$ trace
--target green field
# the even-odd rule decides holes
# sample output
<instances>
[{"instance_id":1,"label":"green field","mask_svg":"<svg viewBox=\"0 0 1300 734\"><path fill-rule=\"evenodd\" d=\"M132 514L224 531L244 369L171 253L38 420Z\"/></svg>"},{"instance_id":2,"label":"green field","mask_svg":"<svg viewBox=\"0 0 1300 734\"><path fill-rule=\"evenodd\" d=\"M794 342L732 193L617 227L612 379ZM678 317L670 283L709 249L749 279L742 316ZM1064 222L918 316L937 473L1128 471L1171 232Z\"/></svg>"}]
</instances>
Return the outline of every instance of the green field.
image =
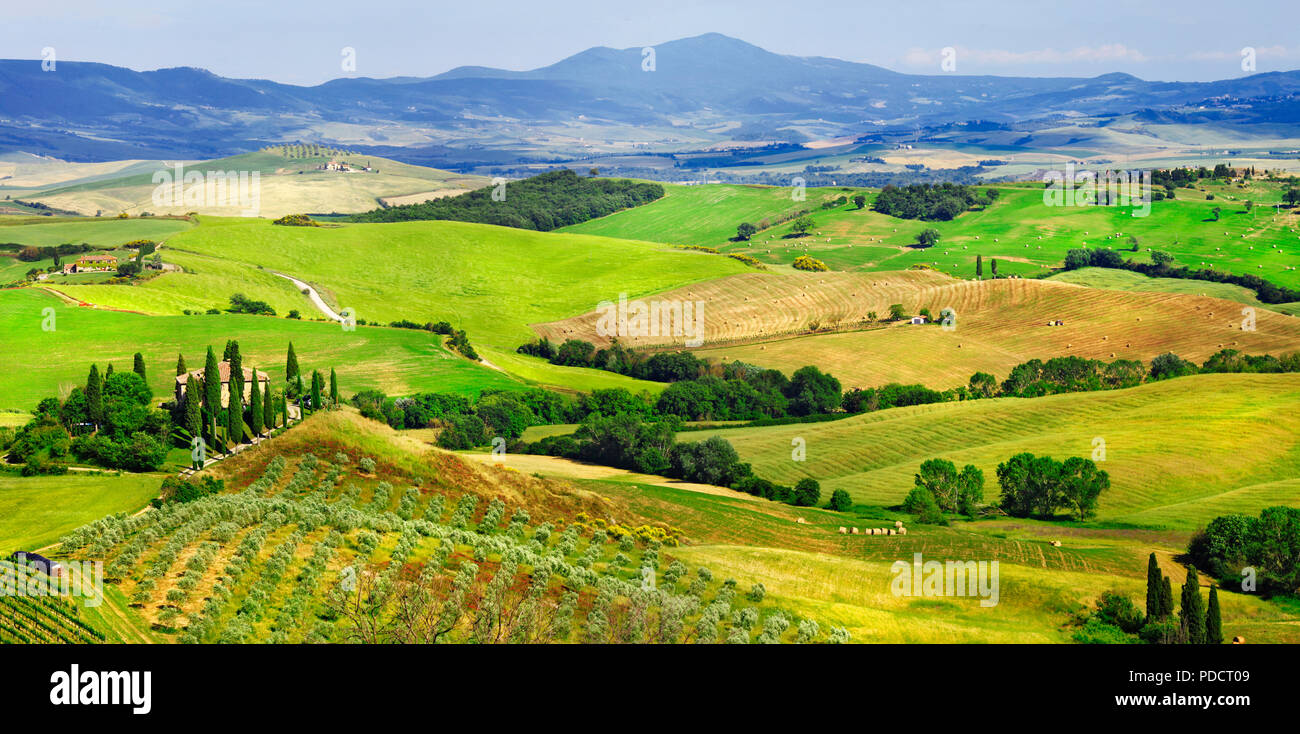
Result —
<instances>
[{"instance_id":1,"label":"green field","mask_svg":"<svg viewBox=\"0 0 1300 734\"><path fill-rule=\"evenodd\" d=\"M201 227L170 240L163 256L197 272L167 273L133 288L106 285L52 286L74 298L111 307L157 314L175 314L187 309L227 307L231 292L266 300L282 314L292 307L311 319L316 310L290 283L257 268L281 272L311 283L336 310L351 308L359 320L447 321L467 331L473 345L490 361L527 380L578 389L619 385L639 390L661 390L661 386L598 371L556 367L541 360L514 355L515 347L535 337L527 325L582 313L625 292L633 297L747 270L745 265L727 258L648 243L439 221L308 228L274 226L265 221L204 218Z\"/></svg>"},{"instance_id":2,"label":"green field","mask_svg":"<svg viewBox=\"0 0 1300 734\"><path fill-rule=\"evenodd\" d=\"M342 393L347 395L365 388L379 388L393 394L432 391L476 394L484 388L519 386L520 382L492 369L476 364L440 346L437 336L422 331L361 326L346 332L337 324L233 314L181 316L153 316L71 306L38 289L0 290L0 333L7 335L6 347L0 361L0 408L31 410L41 398L59 395L84 382L91 362L99 363L101 371L111 361L117 369L130 369L134 352L144 353L150 385L158 397L172 396L177 352L184 354L189 369L201 369L208 345L220 352L227 339L239 340L245 362L273 374L282 374L288 342L293 341L302 370L336 368ZM43 331L47 309L54 309L54 331Z\"/></svg>"},{"instance_id":3,"label":"green field","mask_svg":"<svg viewBox=\"0 0 1300 734\"><path fill-rule=\"evenodd\" d=\"M786 211L790 188L767 188L768 198L735 185L665 186L670 195L652 204L624 211L571 228L576 231L718 247L727 252L746 253L766 263L787 264L806 252L838 270L900 270L921 264L964 278L974 277L976 255L983 255L986 276L991 258L998 258L1000 275L1043 276L1062 264L1067 250L1082 247L1126 248L1128 235L1139 237L1141 250L1131 256L1148 261L1148 247L1172 253L1179 264L1257 275L1283 286L1300 287L1300 271L1287 270L1300 252L1297 212L1257 207L1247 214L1243 202L1247 197L1266 204L1276 198L1277 185L1259 182L1235 193L1232 201L1222 192L1211 202L1201 193L1179 188L1176 201L1153 202L1148 217L1133 217L1129 208L1045 206L1042 185L997 185L1002 194L994 205L966 213L947 223L897 219L870 211L871 191L866 210L856 210L851 204L824 211L818 207L830 194L852 196L857 190L809 189L807 204L816 223L810 236L793 239L789 223L771 227L744 244L731 242L737 224ZM939 245L928 249L911 248L920 230L932 227L942 233ZM1213 208L1221 207L1221 221L1213 221ZM720 202L712 211L707 207L711 199Z\"/></svg>"},{"instance_id":4,"label":"green field","mask_svg":"<svg viewBox=\"0 0 1300 734\"><path fill-rule=\"evenodd\" d=\"M755 224L763 219L807 209L817 209L823 197L845 193L835 189L808 189L805 202L792 199L792 189L766 186L720 185L664 185L666 196L652 203L624 211L564 228L560 231L566 232L689 245L720 246L736 235L736 225L745 220Z\"/></svg>"},{"instance_id":5,"label":"green field","mask_svg":"<svg viewBox=\"0 0 1300 734\"><path fill-rule=\"evenodd\" d=\"M1224 512L1253 513L1271 504L1294 504L1300 495L1300 375L1220 375L1186 377L1129 389L1023 399L1009 398L897 408L824 423L683 433L679 438L695 442L716 434L729 440L759 476L790 484L805 476L820 480L824 497L836 489L846 489L856 501L876 505L898 505L913 486L912 478L923 460L944 457L960 466L971 462L985 472L985 501L996 502L998 492L995 469L999 463L1022 451L1064 458L1092 455L1094 438L1104 439L1111 489L1101 497L1098 519L1144 526L1191 529ZM793 440L806 441L806 462L791 461Z\"/></svg>"},{"instance_id":6,"label":"green field","mask_svg":"<svg viewBox=\"0 0 1300 734\"><path fill-rule=\"evenodd\" d=\"M95 474L72 472L64 476L22 477L7 473L0 473L0 557L6 557L15 550L35 550L56 542L63 533L107 515L123 512L134 512L144 507L157 494L163 476L159 474Z\"/></svg>"}]
</instances>

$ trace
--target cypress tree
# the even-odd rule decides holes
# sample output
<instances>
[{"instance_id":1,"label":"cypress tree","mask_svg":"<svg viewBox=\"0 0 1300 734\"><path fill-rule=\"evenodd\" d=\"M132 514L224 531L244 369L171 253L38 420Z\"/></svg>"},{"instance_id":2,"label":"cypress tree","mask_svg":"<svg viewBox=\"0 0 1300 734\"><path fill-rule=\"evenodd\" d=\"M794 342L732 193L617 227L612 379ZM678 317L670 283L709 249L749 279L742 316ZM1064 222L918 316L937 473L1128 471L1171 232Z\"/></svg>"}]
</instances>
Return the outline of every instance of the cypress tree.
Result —
<instances>
[{"instance_id":1,"label":"cypress tree","mask_svg":"<svg viewBox=\"0 0 1300 734\"><path fill-rule=\"evenodd\" d=\"M103 420L103 404L102 400L103 384L96 365L92 364L84 391L87 403L87 410L91 421L98 426Z\"/></svg>"},{"instance_id":2,"label":"cypress tree","mask_svg":"<svg viewBox=\"0 0 1300 734\"><path fill-rule=\"evenodd\" d=\"M249 416L249 425L254 436L261 436L263 429L263 425L264 411L262 401L262 392L256 377L257 373L254 365L251 369L253 380L250 393Z\"/></svg>"},{"instance_id":3,"label":"cypress tree","mask_svg":"<svg viewBox=\"0 0 1300 734\"><path fill-rule=\"evenodd\" d=\"M1161 580L1162 574L1157 563L1155 554L1153 551L1149 557L1146 596L1146 613L1149 620L1157 619L1160 615L1160 608Z\"/></svg>"},{"instance_id":4,"label":"cypress tree","mask_svg":"<svg viewBox=\"0 0 1300 734\"><path fill-rule=\"evenodd\" d=\"M186 384L185 399L184 428L193 436L200 436L202 428L201 419L201 392L197 378L190 374Z\"/></svg>"},{"instance_id":5,"label":"cypress tree","mask_svg":"<svg viewBox=\"0 0 1300 734\"><path fill-rule=\"evenodd\" d=\"M1161 582L1160 607L1160 617L1169 617L1173 612L1174 606L1171 582L1170 576L1162 576Z\"/></svg>"},{"instance_id":6,"label":"cypress tree","mask_svg":"<svg viewBox=\"0 0 1300 734\"><path fill-rule=\"evenodd\" d=\"M1182 588L1180 617L1184 641L1189 644L1204 644L1206 640L1206 612L1204 600L1200 597L1198 575L1194 566L1189 566L1185 583Z\"/></svg>"},{"instance_id":7,"label":"cypress tree","mask_svg":"<svg viewBox=\"0 0 1300 734\"><path fill-rule=\"evenodd\" d=\"M996 278L997 272L997 262L996 258L991 258L990 265L991 275Z\"/></svg>"},{"instance_id":8,"label":"cypress tree","mask_svg":"<svg viewBox=\"0 0 1300 734\"><path fill-rule=\"evenodd\" d=\"M232 353L232 349L234 344L234 340L227 340L225 347L223 352L222 361L229 361L231 357Z\"/></svg>"},{"instance_id":9,"label":"cypress tree","mask_svg":"<svg viewBox=\"0 0 1300 734\"><path fill-rule=\"evenodd\" d=\"M313 412L320 408L322 397L322 379L319 372L314 370L311 379L311 407Z\"/></svg>"},{"instance_id":10,"label":"cypress tree","mask_svg":"<svg viewBox=\"0 0 1300 734\"><path fill-rule=\"evenodd\" d=\"M289 420L287 407L288 405L287 397L282 393L278 397L278 405L281 417L282 425L288 426Z\"/></svg>"},{"instance_id":11,"label":"cypress tree","mask_svg":"<svg viewBox=\"0 0 1300 734\"><path fill-rule=\"evenodd\" d=\"M114 368L111 362L107 366L106 370L104 374L104 380L106 381L112 376L114 372Z\"/></svg>"},{"instance_id":12,"label":"cypress tree","mask_svg":"<svg viewBox=\"0 0 1300 734\"><path fill-rule=\"evenodd\" d=\"M976 272L977 278L982 278L983 271L982 256L977 254L976 265Z\"/></svg>"},{"instance_id":13,"label":"cypress tree","mask_svg":"<svg viewBox=\"0 0 1300 734\"><path fill-rule=\"evenodd\" d=\"M226 418L227 441L233 446L243 442L243 413L241 395L232 389L228 403Z\"/></svg>"},{"instance_id":14,"label":"cypress tree","mask_svg":"<svg viewBox=\"0 0 1300 734\"><path fill-rule=\"evenodd\" d=\"M221 408L220 402L221 394L221 382L218 362L212 348L209 346L207 352L203 378L204 394L203 406L207 412L214 420Z\"/></svg>"},{"instance_id":15,"label":"cypress tree","mask_svg":"<svg viewBox=\"0 0 1300 734\"><path fill-rule=\"evenodd\" d=\"M147 378L144 358L140 352L135 352L133 359L133 371L137 374L147 383Z\"/></svg>"},{"instance_id":16,"label":"cypress tree","mask_svg":"<svg viewBox=\"0 0 1300 734\"><path fill-rule=\"evenodd\" d=\"M294 394L301 405L301 400L305 392L301 374L295 376L295 390Z\"/></svg>"},{"instance_id":17,"label":"cypress tree","mask_svg":"<svg viewBox=\"0 0 1300 734\"><path fill-rule=\"evenodd\" d=\"M331 368L329 388L330 398L332 406L338 406L338 389L336 372L334 368Z\"/></svg>"},{"instance_id":18,"label":"cypress tree","mask_svg":"<svg viewBox=\"0 0 1300 734\"><path fill-rule=\"evenodd\" d=\"M178 353L178 358L176 366L176 375L179 376L185 374L187 371L185 360L183 354Z\"/></svg>"},{"instance_id":19,"label":"cypress tree","mask_svg":"<svg viewBox=\"0 0 1300 734\"><path fill-rule=\"evenodd\" d=\"M292 342L289 342L286 360L286 381L292 381L300 375L298 362Z\"/></svg>"},{"instance_id":20,"label":"cypress tree","mask_svg":"<svg viewBox=\"0 0 1300 734\"><path fill-rule=\"evenodd\" d=\"M1209 595L1206 618L1206 643L1215 645L1222 644L1223 640L1220 609L1216 586L1212 586Z\"/></svg>"},{"instance_id":21,"label":"cypress tree","mask_svg":"<svg viewBox=\"0 0 1300 734\"><path fill-rule=\"evenodd\" d=\"M268 379L263 396L263 423L266 429L270 430L276 427L275 417L276 409L275 403L273 402L269 379Z\"/></svg>"}]
</instances>

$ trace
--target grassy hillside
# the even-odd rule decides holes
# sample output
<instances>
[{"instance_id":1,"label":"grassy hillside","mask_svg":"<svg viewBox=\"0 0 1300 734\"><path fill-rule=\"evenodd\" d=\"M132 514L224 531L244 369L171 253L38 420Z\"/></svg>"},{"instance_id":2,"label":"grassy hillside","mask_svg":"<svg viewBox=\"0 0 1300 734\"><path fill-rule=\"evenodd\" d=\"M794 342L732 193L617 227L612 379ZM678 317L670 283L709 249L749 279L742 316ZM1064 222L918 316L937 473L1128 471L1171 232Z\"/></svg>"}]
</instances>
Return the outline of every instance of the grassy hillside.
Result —
<instances>
[{"instance_id":1,"label":"grassy hillside","mask_svg":"<svg viewBox=\"0 0 1300 734\"><path fill-rule=\"evenodd\" d=\"M1121 358L1147 361L1169 350L1198 363L1224 347L1251 353L1279 354L1300 349L1300 320L1261 308L1256 311L1256 331L1242 331L1242 304L1198 295L1085 288L1047 280L1011 279L962 281L929 271L889 273L808 273L788 272L744 274L670 291L662 297L704 303L704 348L691 351L725 361L737 360L790 372L812 363L837 376L846 387L869 387L896 381L945 388L966 384L973 372L982 371L1004 377L1014 365L1031 359L1067 355L1110 361ZM896 302L910 315L926 307L935 318L948 307L956 313L954 329L881 322ZM555 341L570 335L605 343L595 329L598 313L535 327ZM623 338L629 344L681 344L683 338ZM1064 326L1047 326L1058 319ZM877 321L866 321L874 311Z\"/></svg>"},{"instance_id":2,"label":"grassy hillside","mask_svg":"<svg viewBox=\"0 0 1300 734\"><path fill-rule=\"evenodd\" d=\"M208 345L219 351L228 339L238 339L245 361L269 372L282 374L287 345L292 340L303 370L337 368L342 394L376 386L392 394L428 391L474 394L486 388L521 384L499 372L471 362L439 345L437 336L421 331L360 326L346 333L336 324L232 314L181 316L152 316L73 306L37 289L0 291L0 333L6 334L6 348L0 358L0 407L30 410L43 397L66 394L71 387L84 384L90 363L114 363L117 369L130 369L134 352L144 353L150 384L157 397L172 395L177 352L184 353L189 369L201 368ZM44 331L45 308L53 308L55 331Z\"/></svg>"},{"instance_id":3,"label":"grassy hillside","mask_svg":"<svg viewBox=\"0 0 1300 734\"><path fill-rule=\"evenodd\" d=\"M1136 272L1104 268L1083 268L1075 270L1066 271L1050 276L1048 280L1111 290L1190 294L1207 296L1234 301L1257 308L1273 310L1292 315L1300 315L1300 303L1284 304L1266 304L1260 301L1252 290L1232 284L1169 278L1152 278Z\"/></svg>"},{"instance_id":4,"label":"grassy hillside","mask_svg":"<svg viewBox=\"0 0 1300 734\"><path fill-rule=\"evenodd\" d=\"M790 188L768 188L768 198L739 193L733 184L667 188L669 195L659 202L579 226L586 232L720 247L729 252L747 253L766 263L788 263L805 252L839 270L901 270L921 263L964 278L974 277L976 255L983 255L986 275L991 257L999 259L999 275L1041 275L1062 264L1068 249L1083 247L1126 247L1129 234L1140 237L1142 250L1130 256L1147 262L1149 247L1174 254L1178 264L1254 274L1287 287L1300 287L1300 271L1287 270L1300 250L1297 233L1299 210L1283 211L1257 207L1247 214L1244 200L1268 203L1276 199L1277 185L1257 182L1244 189L1222 189L1211 202L1203 192L1180 189L1176 200L1153 203L1148 217L1133 217L1130 208L1045 206L1042 185L997 186L1002 194L995 205L963 214L949 223L899 219L870 211L871 192L867 191L868 207L859 211L851 205L821 211L820 202L832 194L852 196L858 191L808 190L808 206L816 223L809 237L792 238L789 223L771 227L745 243L729 243L737 224L786 211ZM938 246L926 249L911 248L921 230L933 227L943 235ZM725 202L742 197L753 206L728 206ZM1214 221L1212 209L1222 208L1221 221ZM707 210L710 198L723 202Z\"/></svg>"},{"instance_id":5,"label":"grassy hillside","mask_svg":"<svg viewBox=\"0 0 1300 734\"><path fill-rule=\"evenodd\" d=\"M747 267L731 259L647 243L452 222L357 224L316 228L274 226L266 221L207 219L187 236L170 239L163 255L198 273L167 273L135 288L101 285L58 287L72 298L124 309L167 314L200 307L227 307L229 294L237 292L267 300L281 313L295 307L308 317L314 310L308 300L257 267L289 274L313 284L336 310L352 307L357 319L387 321L406 319L419 322L446 320L468 331L472 343L494 364L538 382L585 389L617 383L638 389L656 389L656 385L589 370L553 367L541 360L513 355L514 348L534 337L527 325L587 311L604 299L616 300L620 293L643 295L710 278L741 272Z\"/></svg>"},{"instance_id":6,"label":"grassy hillside","mask_svg":"<svg viewBox=\"0 0 1300 734\"><path fill-rule=\"evenodd\" d=\"M842 193L837 190L813 189L806 191L807 201L794 201L791 188L764 186L722 185L703 185L689 186L664 184L665 198L638 208L635 216L628 210L565 228L561 231L622 238L692 245L720 246L736 235L736 226L744 220L756 224L763 218L772 218L806 209L818 209L823 196Z\"/></svg>"},{"instance_id":7,"label":"grassy hillside","mask_svg":"<svg viewBox=\"0 0 1300 734\"><path fill-rule=\"evenodd\" d=\"M899 408L823 423L685 433L679 438L695 442L716 434L727 438L760 475L789 484L806 475L820 480L824 494L844 488L860 503L898 505L913 485L912 478L923 460L940 456L961 465L972 462L985 472L985 500L997 500L996 465L1020 451L1064 457L1092 455L1094 438L1104 439L1111 489L1101 497L1098 518L1107 521L1190 529L1224 511L1230 495L1232 511L1249 514L1271 504L1295 504L1299 498L1294 480L1300 468L1300 375L1222 375L1190 376L1119 391L1070 394L1030 399L1000 399ZM807 461L791 461L791 445L794 438L806 440Z\"/></svg>"},{"instance_id":8,"label":"grassy hillside","mask_svg":"<svg viewBox=\"0 0 1300 734\"><path fill-rule=\"evenodd\" d=\"M18 550L35 550L56 542L63 533L104 516L121 512L134 512L146 506L157 493L163 477L158 474L94 474L74 472L64 476L26 477L0 473L0 558Z\"/></svg>"},{"instance_id":9,"label":"grassy hillside","mask_svg":"<svg viewBox=\"0 0 1300 734\"><path fill-rule=\"evenodd\" d=\"M487 185L488 179L406 164L374 156L316 154L288 157L278 148L185 165L185 171L223 171L258 172L260 177L260 208L255 216L274 218L292 213L360 212L372 209L385 197L401 197L406 200L444 196ZM53 187L26 197L56 208L92 215L101 210L106 216L124 212L135 215L142 212L183 214L192 211L204 214L243 216L240 207L229 207L218 201L163 206L153 200L153 170L175 170L157 162L151 171ZM358 169L350 172L317 170L319 166L332 161L349 162Z\"/></svg>"},{"instance_id":10,"label":"grassy hillside","mask_svg":"<svg viewBox=\"0 0 1300 734\"><path fill-rule=\"evenodd\" d=\"M475 467L445 453L427 449L351 412L317 413L295 429L217 466L229 492L67 534L61 556L104 561L137 608L129 614L152 625L167 640L232 643L245 642L690 642L735 636L754 641L768 615L789 612L776 603L753 601L725 587L724 577L703 576L691 565L676 579L667 571L678 534L662 523L664 546L651 549L650 536L656 532L619 503L567 484L488 467ZM370 638L349 605L338 606L329 593L350 577L361 588L382 578L394 597L403 595L406 580L398 571L415 569L424 598L445 612L458 573L465 603L441 638L428 638L425 626L400 624L391 605L371 608L365 614L395 620L389 632ZM643 606L635 605L643 579L640 563L663 568ZM701 617L701 604L718 598L729 602L720 619ZM776 639L792 642L800 618L792 615ZM529 624L530 614L512 614L527 593L539 624ZM492 624L481 624L494 607L504 614ZM645 611L644 625L631 624L639 607ZM372 472L361 465L362 456L378 464ZM552 628L552 616L567 621Z\"/></svg>"}]
</instances>

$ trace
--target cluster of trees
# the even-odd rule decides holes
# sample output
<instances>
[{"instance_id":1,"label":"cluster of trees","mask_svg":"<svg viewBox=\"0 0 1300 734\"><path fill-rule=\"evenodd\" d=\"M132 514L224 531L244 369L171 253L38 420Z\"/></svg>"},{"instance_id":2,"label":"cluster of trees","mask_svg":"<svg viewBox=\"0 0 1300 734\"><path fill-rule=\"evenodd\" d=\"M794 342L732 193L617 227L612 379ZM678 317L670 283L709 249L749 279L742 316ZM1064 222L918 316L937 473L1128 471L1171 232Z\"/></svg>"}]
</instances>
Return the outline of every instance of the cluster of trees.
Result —
<instances>
[{"instance_id":1,"label":"cluster of trees","mask_svg":"<svg viewBox=\"0 0 1300 734\"><path fill-rule=\"evenodd\" d=\"M975 187L954 183L928 184L922 183L903 186L886 185L878 194L872 206L875 211L899 218L941 221L950 220L981 203ZM996 190L990 188L986 193L986 201L990 203L997 197Z\"/></svg>"},{"instance_id":2,"label":"cluster of trees","mask_svg":"<svg viewBox=\"0 0 1300 734\"><path fill-rule=\"evenodd\" d=\"M1223 644L1221 613L1216 587L1211 587L1207 601L1201 596L1199 577L1195 566L1189 566L1181 591L1178 611L1175 610L1171 579L1163 574L1157 562L1155 553L1151 553L1148 560L1145 615L1129 597L1114 591L1104 592L1096 603L1095 609L1079 620L1081 626L1074 636L1076 642L1102 644L1125 644L1140 641L1155 644Z\"/></svg>"},{"instance_id":3,"label":"cluster of trees","mask_svg":"<svg viewBox=\"0 0 1300 734\"><path fill-rule=\"evenodd\" d=\"M352 216L352 222L386 222L420 220L450 220L490 224L545 231L579 223L659 199L665 194L662 185L624 180L582 178L571 170L562 169L502 185L503 191L495 187L488 187L456 196L421 203L382 208Z\"/></svg>"},{"instance_id":4,"label":"cluster of trees","mask_svg":"<svg viewBox=\"0 0 1300 734\"><path fill-rule=\"evenodd\" d=\"M229 297L230 305L229 312L235 313L275 316L277 312L267 302L263 301L250 299L241 293L235 293Z\"/></svg>"},{"instance_id":5,"label":"cluster of trees","mask_svg":"<svg viewBox=\"0 0 1300 734\"><path fill-rule=\"evenodd\" d=\"M419 323L404 319L396 321L389 322L388 327L421 330L448 336L447 344L468 358L478 362L479 356L470 343L465 331L456 329L447 321Z\"/></svg>"},{"instance_id":6,"label":"cluster of trees","mask_svg":"<svg viewBox=\"0 0 1300 734\"><path fill-rule=\"evenodd\" d=\"M616 339L608 348L598 349L592 343L577 339L569 339L557 347L544 337L537 341L522 345L516 349L518 353L539 357L557 365L600 369L640 379L664 382L673 382L692 379L710 373L710 364L689 352L664 352L652 354L623 346Z\"/></svg>"},{"instance_id":7,"label":"cluster of trees","mask_svg":"<svg viewBox=\"0 0 1300 734\"><path fill-rule=\"evenodd\" d=\"M152 393L146 382L142 356L136 353L134 372L114 372L111 363L102 377L96 365L92 365L85 385L73 388L66 399L46 398L38 404L33 419L18 431L8 449L9 461L24 463L24 475L65 473L67 460L74 458L106 467L134 471L152 471L160 467L168 451L171 422L167 412L151 408Z\"/></svg>"},{"instance_id":8,"label":"cluster of trees","mask_svg":"<svg viewBox=\"0 0 1300 734\"><path fill-rule=\"evenodd\" d=\"M1236 274L1208 268L1194 270L1186 266L1174 267L1174 257L1165 252L1152 251L1152 263L1142 263L1123 259L1118 251L1102 248L1076 248L1068 251L1065 261L1065 269L1070 270L1089 266L1128 270L1152 277L1175 278L1234 284L1253 290L1261 302L1273 304L1300 301L1300 291L1277 285L1252 274Z\"/></svg>"},{"instance_id":9,"label":"cluster of trees","mask_svg":"<svg viewBox=\"0 0 1300 734\"><path fill-rule=\"evenodd\" d=\"M1110 484L1107 472L1100 470L1092 460L1079 457L1071 457L1062 462L1047 456L1038 456L1025 452L1013 456L1006 462L999 464L996 471L1001 491L999 507L1011 516L1053 518L1059 508L1067 508L1079 521L1094 516L1102 492L1109 488Z\"/></svg>"},{"instance_id":10,"label":"cluster of trees","mask_svg":"<svg viewBox=\"0 0 1300 734\"><path fill-rule=\"evenodd\" d=\"M1188 554L1197 565L1225 585L1247 581L1242 570L1250 567L1255 570L1257 590L1267 594L1300 594L1300 509L1283 506L1265 508L1258 517L1243 515L1218 516L1189 540Z\"/></svg>"},{"instance_id":11,"label":"cluster of trees","mask_svg":"<svg viewBox=\"0 0 1300 734\"><path fill-rule=\"evenodd\" d=\"M283 226L296 226L317 227L321 225L305 214L289 214L275 220L271 224Z\"/></svg>"},{"instance_id":12,"label":"cluster of trees","mask_svg":"<svg viewBox=\"0 0 1300 734\"><path fill-rule=\"evenodd\" d=\"M903 509L916 517L917 522L925 524L947 524L944 513L959 513L973 518L983 500L984 475L982 471L973 465L968 464L959 471L951 461L940 459L930 459L921 464L919 471L914 477L914 487L905 499Z\"/></svg>"},{"instance_id":13,"label":"cluster of trees","mask_svg":"<svg viewBox=\"0 0 1300 734\"><path fill-rule=\"evenodd\" d=\"M55 268L61 266L62 257L90 252L93 248L88 244L83 243L79 245L68 243L52 246L27 246L15 243L0 244L0 250L17 251L17 259L23 262L34 262L46 259L53 259Z\"/></svg>"},{"instance_id":14,"label":"cluster of trees","mask_svg":"<svg viewBox=\"0 0 1300 734\"><path fill-rule=\"evenodd\" d=\"M609 416L594 414L588 417L573 435L547 437L532 443L520 442L511 448L522 453L556 456L622 468L643 473L658 474L690 481L728 487L756 496L797 506L817 506L822 498L820 484L813 478L803 478L792 487L781 485L754 475L749 464L740 461L739 455L728 441L716 436L697 442L676 442L674 436L681 424L671 419L646 420L638 415L619 413ZM836 490L826 507L838 511L848 511L853 503L845 490Z\"/></svg>"}]
</instances>

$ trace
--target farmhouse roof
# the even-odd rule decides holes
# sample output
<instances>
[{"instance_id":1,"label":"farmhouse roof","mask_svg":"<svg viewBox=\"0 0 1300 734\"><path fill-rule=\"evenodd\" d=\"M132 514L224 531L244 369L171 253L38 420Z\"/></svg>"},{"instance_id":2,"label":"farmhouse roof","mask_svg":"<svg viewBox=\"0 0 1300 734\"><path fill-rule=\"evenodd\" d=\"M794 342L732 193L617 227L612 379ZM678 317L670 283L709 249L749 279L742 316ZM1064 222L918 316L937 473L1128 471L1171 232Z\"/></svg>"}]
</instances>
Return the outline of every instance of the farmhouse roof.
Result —
<instances>
[{"instance_id":1,"label":"farmhouse roof","mask_svg":"<svg viewBox=\"0 0 1300 734\"><path fill-rule=\"evenodd\" d=\"M181 375L176 376L176 383L183 385L187 383L189 376L194 376L200 383L204 377L204 369L193 370ZM222 384L230 383L230 365L229 361L222 361L218 363L218 368ZM245 367L242 370L245 383L252 381L253 377L253 369ZM257 374L257 382L269 381L269 374L258 369Z\"/></svg>"}]
</instances>

